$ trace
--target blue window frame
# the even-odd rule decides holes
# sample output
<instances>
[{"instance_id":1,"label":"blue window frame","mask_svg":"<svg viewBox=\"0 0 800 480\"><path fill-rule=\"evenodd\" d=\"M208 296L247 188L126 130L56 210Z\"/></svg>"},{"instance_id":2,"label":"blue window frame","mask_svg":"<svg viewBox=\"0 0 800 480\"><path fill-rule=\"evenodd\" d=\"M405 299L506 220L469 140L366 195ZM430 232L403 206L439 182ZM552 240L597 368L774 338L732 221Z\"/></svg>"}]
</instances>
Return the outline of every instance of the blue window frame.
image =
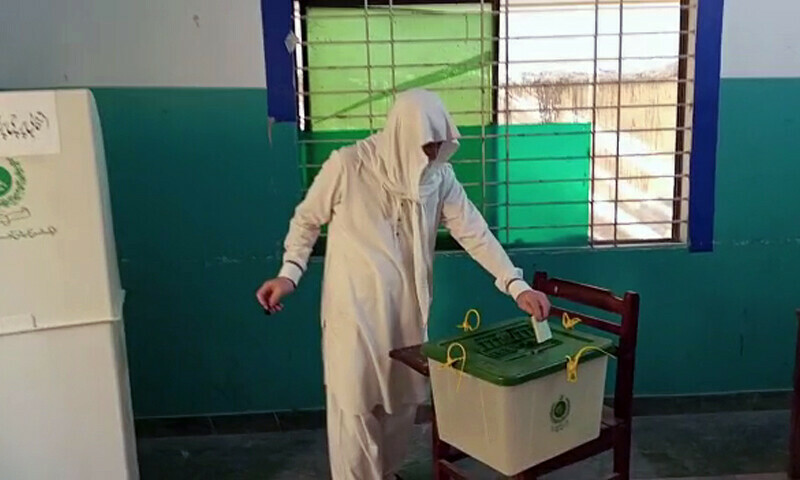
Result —
<instances>
[{"instance_id":1,"label":"blue window frame","mask_svg":"<svg viewBox=\"0 0 800 480\"><path fill-rule=\"evenodd\" d=\"M716 154L717 150L719 93L721 69L721 49L724 0L700 0L698 8L695 78L695 89L690 184L689 207L689 246L691 251L706 252L713 250L714 228Z\"/></svg>"}]
</instances>

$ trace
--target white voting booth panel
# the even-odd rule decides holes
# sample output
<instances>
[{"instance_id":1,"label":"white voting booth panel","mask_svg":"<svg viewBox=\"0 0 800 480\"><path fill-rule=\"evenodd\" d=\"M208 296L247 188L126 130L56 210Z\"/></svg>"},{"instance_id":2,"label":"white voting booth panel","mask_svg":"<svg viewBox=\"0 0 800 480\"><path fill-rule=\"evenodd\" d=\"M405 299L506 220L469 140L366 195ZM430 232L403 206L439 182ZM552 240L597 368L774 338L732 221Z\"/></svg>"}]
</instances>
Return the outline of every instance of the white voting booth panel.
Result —
<instances>
[{"instance_id":1,"label":"white voting booth panel","mask_svg":"<svg viewBox=\"0 0 800 480\"><path fill-rule=\"evenodd\" d=\"M0 479L51 480L125 480L138 478L122 314L123 295L118 274L101 129L93 97L89 91L0 92Z\"/></svg>"}]
</instances>

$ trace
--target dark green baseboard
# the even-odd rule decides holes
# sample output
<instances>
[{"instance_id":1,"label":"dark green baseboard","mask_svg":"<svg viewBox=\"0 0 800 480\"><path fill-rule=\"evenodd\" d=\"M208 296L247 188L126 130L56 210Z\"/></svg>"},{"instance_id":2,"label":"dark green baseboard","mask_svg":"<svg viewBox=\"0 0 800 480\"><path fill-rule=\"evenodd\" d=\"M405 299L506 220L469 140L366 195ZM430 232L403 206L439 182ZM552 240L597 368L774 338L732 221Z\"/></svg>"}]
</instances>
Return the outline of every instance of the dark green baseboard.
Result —
<instances>
[{"instance_id":1,"label":"dark green baseboard","mask_svg":"<svg viewBox=\"0 0 800 480\"><path fill-rule=\"evenodd\" d=\"M143 438L219 435L283 432L297 430L320 429L325 427L325 410L308 410L303 411L222 415L170 418L149 418L137 419L136 424L137 437ZM687 415L747 411L784 410L790 409L791 391L771 391L689 396L657 396L637 397L634 402L634 416ZM418 410L417 423L426 423L430 421L431 410L429 405L424 405ZM607 403L613 404L613 400L609 399Z\"/></svg>"},{"instance_id":2,"label":"dark green baseboard","mask_svg":"<svg viewBox=\"0 0 800 480\"><path fill-rule=\"evenodd\" d=\"M633 416L655 416L693 414L702 414L747 411L790 410L792 391L747 392L707 395L645 396L635 398Z\"/></svg>"}]
</instances>

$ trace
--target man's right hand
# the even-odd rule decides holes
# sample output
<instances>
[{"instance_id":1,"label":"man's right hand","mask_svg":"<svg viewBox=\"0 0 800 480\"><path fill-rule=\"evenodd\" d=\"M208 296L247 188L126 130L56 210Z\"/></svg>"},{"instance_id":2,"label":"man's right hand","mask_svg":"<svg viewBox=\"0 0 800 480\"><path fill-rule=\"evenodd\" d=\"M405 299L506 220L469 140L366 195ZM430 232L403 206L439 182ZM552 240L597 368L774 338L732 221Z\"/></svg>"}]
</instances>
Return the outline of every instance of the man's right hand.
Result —
<instances>
[{"instance_id":1,"label":"man's right hand","mask_svg":"<svg viewBox=\"0 0 800 480\"><path fill-rule=\"evenodd\" d=\"M291 280L281 277L266 281L256 292L256 298L266 312L270 314L280 312L283 308L282 299L295 291L295 285Z\"/></svg>"}]
</instances>

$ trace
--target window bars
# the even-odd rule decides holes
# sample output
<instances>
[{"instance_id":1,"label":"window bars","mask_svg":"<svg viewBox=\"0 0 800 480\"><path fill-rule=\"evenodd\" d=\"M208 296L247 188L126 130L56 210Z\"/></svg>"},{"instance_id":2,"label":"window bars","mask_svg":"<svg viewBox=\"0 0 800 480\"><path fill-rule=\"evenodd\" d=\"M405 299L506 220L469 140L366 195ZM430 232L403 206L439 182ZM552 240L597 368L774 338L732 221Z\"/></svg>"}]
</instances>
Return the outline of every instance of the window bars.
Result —
<instances>
[{"instance_id":1,"label":"window bars","mask_svg":"<svg viewBox=\"0 0 800 480\"><path fill-rule=\"evenodd\" d=\"M380 130L396 93L413 88L431 89L441 96L462 132L461 148L452 161L458 177L503 244L514 246L590 246L685 241L687 226L696 13L696 0L474 0L470 2L403 0L297 0L294 5L294 45L302 177L306 188L330 152Z\"/></svg>"}]
</instances>

